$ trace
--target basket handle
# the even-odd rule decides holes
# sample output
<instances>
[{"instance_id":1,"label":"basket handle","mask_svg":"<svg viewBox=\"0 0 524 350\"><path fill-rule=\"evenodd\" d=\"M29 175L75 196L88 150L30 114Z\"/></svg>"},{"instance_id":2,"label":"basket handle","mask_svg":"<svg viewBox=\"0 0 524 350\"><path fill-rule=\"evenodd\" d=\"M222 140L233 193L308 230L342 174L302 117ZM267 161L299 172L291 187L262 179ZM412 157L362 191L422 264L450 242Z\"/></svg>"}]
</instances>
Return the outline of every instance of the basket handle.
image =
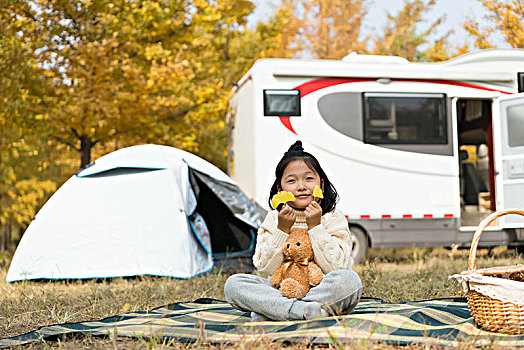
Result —
<instances>
[{"instance_id":1,"label":"basket handle","mask_svg":"<svg viewBox=\"0 0 524 350\"><path fill-rule=\"evenodd\" d=\"M472 243L471 245L468 263L468 271L472 272L476 270L476 253L478 244L482 233L485 228L492 222L498 218L505 215L510 214L516 214L524 216L524 210L509 209L494 212L482 220L477 228L473 237Z\"/></svg>"}]
</instances>

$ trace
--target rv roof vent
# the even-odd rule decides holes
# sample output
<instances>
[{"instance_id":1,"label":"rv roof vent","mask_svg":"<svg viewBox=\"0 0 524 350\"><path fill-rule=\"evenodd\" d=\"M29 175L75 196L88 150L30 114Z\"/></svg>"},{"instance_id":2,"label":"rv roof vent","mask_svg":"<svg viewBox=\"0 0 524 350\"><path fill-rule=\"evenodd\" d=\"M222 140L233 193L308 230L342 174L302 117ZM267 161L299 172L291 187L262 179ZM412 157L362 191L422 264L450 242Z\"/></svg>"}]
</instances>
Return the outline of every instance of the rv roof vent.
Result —
<instances>
[{"instance_id":1,"label":"rv roof vent","mask_svg":"<svg viewBox=\"0 0 524 350\"><path fill-rule=\"evenodd\" d=\"M342 61L348 62L365 63L393 63L402 64L409 63L409 61L402 57L398 56L374 55L360 55L355 52L353 52L342 58Z\"/></svg>"}]
</instances>

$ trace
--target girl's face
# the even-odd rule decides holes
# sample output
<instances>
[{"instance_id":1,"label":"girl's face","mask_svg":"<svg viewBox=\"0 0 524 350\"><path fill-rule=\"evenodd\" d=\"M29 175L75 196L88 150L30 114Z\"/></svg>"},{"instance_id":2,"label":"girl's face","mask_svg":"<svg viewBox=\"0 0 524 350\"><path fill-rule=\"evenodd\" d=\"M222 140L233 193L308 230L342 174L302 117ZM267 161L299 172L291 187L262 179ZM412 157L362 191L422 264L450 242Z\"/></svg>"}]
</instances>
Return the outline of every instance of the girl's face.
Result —
<instances>
[{"instance_id":1,"label":"girl's face","mask_svg":"<svg viewBox=\"0 0 524 350\"><path fill-rule=\"evenodd\" d=\"M296 201L287 203L295 209L305 209L314 199L312 195L315 185L321 186L321 180L319 174L315 171L309 168L305 162L301 160L297 160L288 164L284 170L281 182L281 190L290 192L295 196Z\"/></svg>"}]
</instances>

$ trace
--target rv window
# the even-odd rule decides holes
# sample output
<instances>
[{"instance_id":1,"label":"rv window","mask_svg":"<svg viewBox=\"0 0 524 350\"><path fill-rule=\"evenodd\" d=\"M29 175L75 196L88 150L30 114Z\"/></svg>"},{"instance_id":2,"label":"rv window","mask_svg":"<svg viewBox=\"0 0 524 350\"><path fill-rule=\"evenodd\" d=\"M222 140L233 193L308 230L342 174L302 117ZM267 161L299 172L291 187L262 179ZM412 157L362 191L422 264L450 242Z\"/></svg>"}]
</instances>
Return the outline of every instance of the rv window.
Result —
<instances>
[{"instance_id":1,"label":"rv window","mask_svg":"<svg viewBox=\"0 0 524 350\"><path fill-rule=\"evenodd\" d=\"M339 132L354 139L361 141L363 140L362 133L362 108L361 93L357 92L338 92L322 96L318 101L318 108L321 115L328 125Z\"/></svg>"},{"instance_id":2,"label":"rv window","mask_svg":"<svg viewBox=\"0 0 524 350\"><path fill-rule=\"evenodd\" d=\"M396 94L374 93L364 93L364 109L365 121L364 128L365 142L373 144L447 144L447 130L445 100L444 94Z\"/></svg>"},{"instance_id":3,"label":"rv window","mask_svg":"<svg viewBox=\"0 0 524 350\"><path fill-rule=\"evenodd\" d=\"M300 105L300 90L263 90L264 98L264 116L301 116Z\"/></svg>"},{"instance_id":4,"label":"rv window","mask_svg":"<svg viewBox=\"0 0 524 350\"><path fill-rule=\"evenodd\" d=\"M516 105L507 108L508 139L509 145L511 147L517 147L524 146L524 105Z\"/></svg>"}]
</instances>

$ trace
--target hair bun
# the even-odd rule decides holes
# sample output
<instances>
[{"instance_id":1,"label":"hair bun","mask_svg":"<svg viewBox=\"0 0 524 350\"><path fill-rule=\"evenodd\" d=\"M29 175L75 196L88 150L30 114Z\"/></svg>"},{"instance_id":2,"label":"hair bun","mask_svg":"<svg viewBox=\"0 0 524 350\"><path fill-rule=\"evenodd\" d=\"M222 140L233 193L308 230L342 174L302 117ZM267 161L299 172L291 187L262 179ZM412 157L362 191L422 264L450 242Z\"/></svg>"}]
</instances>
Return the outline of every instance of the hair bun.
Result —
<instances>
[{"instance_id":1,"label":"hair bun","mask_svg":"<svg viewBox=\"0 0 524 350\"><path fill-rule=\"evenodd\" d=\"M302 142L299 140L292 145L290 147L286 153L289 152L303 152L304 150L302 146Z\"/></svg>"}]
</instances>

